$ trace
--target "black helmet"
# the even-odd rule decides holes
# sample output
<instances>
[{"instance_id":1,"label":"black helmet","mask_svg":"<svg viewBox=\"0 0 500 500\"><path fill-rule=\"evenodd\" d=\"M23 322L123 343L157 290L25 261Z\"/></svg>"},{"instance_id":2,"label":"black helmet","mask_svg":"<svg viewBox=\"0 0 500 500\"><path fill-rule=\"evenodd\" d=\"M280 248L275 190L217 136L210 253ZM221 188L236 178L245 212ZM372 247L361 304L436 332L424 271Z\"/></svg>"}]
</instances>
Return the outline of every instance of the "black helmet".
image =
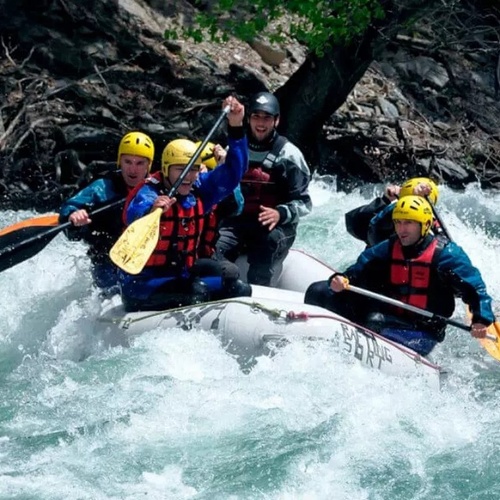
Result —
<instances>
[{"instance_id":1,"label":"black helmet","mask_svg":"<svg viewBox=\"0 0 500 500\"><path fill-rule=\"evenodd\" d=\"M267 113L274 116L278 116L280 113L280 108L279 103L277 99L272 93L266 92L259 92L252 97L250 101L249 108L249 114L259 111Z\"/></svg>"}]
</instances>

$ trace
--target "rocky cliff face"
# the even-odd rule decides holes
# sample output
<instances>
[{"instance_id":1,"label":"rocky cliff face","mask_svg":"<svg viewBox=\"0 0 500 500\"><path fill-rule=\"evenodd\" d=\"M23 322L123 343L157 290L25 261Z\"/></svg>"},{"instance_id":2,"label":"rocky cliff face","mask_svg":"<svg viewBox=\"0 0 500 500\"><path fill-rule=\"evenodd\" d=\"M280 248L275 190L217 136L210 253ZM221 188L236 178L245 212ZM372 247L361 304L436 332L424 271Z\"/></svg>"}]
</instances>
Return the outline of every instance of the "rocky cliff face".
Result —
<instances>
[{"instance_id":1,"label":"rocky cliff face","mask_svg":"<svg viewBox=\"0 0 500 500\"><path fill-rule=\"evenodd\" d=\"M339 157L337 172L349 183L353 176L367 180L397 178L397 171L406 174L429 174L459 189L471 182L480 182L483 188L500 188L500 125L497 65L499 61L497 39L499 32L498 18L491 27L481 22L484 17L476 13L477 19L472 15L462 26L462 31L453 23L454 32L449 31L449 39L436 44L435 33L426 25L419 26L420 30L411 36L401 35L395 43L391 44L381 60L374 62L354 91L325 128L325 132L335 145L333 159Z\"/></svg>"},{"instance_id":2,"label":"rocky cliff face","mask_svg":"<svg viewBox=\"0 0 500 500\"><path fill-rule=\"evenodd\" d=\"M275 90L295 71L305 56L304 47L291 43L285 47L271 46L257 39L252 46L233 40L222 45L164 41L163 29L192 15L194 9L188 2L159 2L157 8L141 0L102 1L44 0L40 2L0 1L4 14L0 22L1 41L0 88L2 99L0 114L0 209L17 208L57 209L62 199L75 191L103 161L114 161L119 138L129 129L140 129L151 135L157 146L156 168L165 143L178 136L201 139L218 117L222 99L232 91L244 98L265 87ZM375 62L344 104L325 126L317 169L338 175L341 187L347 188L361 181L379 181L415 173L430 173L458 187L479 178L485 187L500 186L498 128L498 102L495 90L496 45L492 41L498 27L488 25L472 42L477 47L464 53L465 42L460 42L457 50L435 49L431 31L400 39L380 61ZM214 139L223 141L222 129Z\"/></svg>"}]
</instances>

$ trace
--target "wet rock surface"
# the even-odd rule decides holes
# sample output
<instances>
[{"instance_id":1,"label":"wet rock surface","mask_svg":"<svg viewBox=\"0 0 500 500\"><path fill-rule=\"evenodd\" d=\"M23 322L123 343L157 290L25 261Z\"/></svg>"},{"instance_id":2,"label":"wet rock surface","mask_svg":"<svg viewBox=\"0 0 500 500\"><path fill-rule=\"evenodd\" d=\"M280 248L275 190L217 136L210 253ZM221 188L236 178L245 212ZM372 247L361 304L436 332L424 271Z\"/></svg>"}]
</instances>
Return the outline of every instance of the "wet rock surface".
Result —
<instances>
[{"instance_id":1,"label":"wet rock surface","mask_svg":"<svg viewBox=\"0 0 500 500\"><path fill-rule=\"evenodd\" d=\"M0 208L56 210L63 199L84 185L106 162L115 161L118 142L125 132L138 128L153 137L157 151L153 168L158 168L163 146L177 136L202 139L220 114L222 98L233 92L243 99L266 87L275 91L299 66L307 53L301 45L291 42L278 47L259 39L250 45L233 39L221 45L183 41L169 42L162 37L164 29L178 22L178 11L187 17L195 11L189 3L159 2L161 8L141 0L99 1L45 0L27 8L20 0L4 3L4 21L0 20L1 43L0 74ZM402 35L370 68L343 105L324 126L323 136L318 142L321 160L311 167L321 173L336 174L340 189L349 189L363 182L397 181L410 175L432 175L459 189L477 180L486 188L500 188L499 110L496 71L498 52L498 24L492 23L468 40L456 44L456 50L437 48L431 34L424 30L413 37ZM213 140L224 141L224 130L221 126Z\"/></svg>"}]
</instances>

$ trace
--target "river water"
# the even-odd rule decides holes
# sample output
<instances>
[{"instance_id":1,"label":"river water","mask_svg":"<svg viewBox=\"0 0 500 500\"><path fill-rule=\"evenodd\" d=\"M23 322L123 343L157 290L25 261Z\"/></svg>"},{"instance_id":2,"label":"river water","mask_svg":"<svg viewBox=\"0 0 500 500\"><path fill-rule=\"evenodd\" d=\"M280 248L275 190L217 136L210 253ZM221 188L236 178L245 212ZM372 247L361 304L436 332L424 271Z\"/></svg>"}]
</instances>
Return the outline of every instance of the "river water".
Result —
<instances>
[{"instance_id":1,"label":"river water","mask_svg":"<svg viewBox=\"0 0 500 500\"><path fill-rule=\"evenodd\" d=\"M34 258L0 274L0 499L287 499L482 499L500 499L498 472L500 461L500 364L463 331L449 327L446 341L434 350L433 360L448 370L448 379L440 392L421 385L417 380L384 375L361 366L338 363L330 345L290 344L273 358L261 357L250 373L243 373L214 335L200 331L154 330L135 338L130 347L109 347L96 320L101 304L92 284L84 246L59 236ZM463 247L482 273L492 297L500 298L500 193L483 193L477 186L471 186L461 194L442 187L438 210L454 240ZM349 194L338 193L326 177L312 182L314 213L302 221L295 247L303 249L341 270L353 261L364 246L345 232L343 213L371 199L382 187L370 185ZM0 228L35 215L28 212L0 212ZM459 301L455 318L465 322L464 305Z\"/></svg>"}]
</instances>

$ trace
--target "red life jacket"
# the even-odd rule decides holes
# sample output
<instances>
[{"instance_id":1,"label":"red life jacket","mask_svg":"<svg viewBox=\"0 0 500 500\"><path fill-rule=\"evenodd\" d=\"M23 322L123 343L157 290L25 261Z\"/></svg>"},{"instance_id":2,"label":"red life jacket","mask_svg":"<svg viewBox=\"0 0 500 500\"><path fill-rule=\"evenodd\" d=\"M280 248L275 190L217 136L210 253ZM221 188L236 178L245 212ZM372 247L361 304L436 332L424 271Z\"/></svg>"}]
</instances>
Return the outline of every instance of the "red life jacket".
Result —
<instances>
[{"instance_id":1,"label":"red life jacket","mask_svg":"<svg viewBox=\"0 0 500 500\"><path fill-rule=\"evenodd\" d=\"M251 162L241 181L241 189L244 199L244 203L243 214L258 214L260 211L260 205L273 208L286 200L280 200L280 189L276 182L272 177L272 169L278 155L281 150L288 140L282 136L277 136L272 145L271 149L261 163Z\"/></svg>"},{"instance_id":2,"label":"red life jacket","mask_svg":"<svg viewBox=\"0 0 500 500\"><path fill-rule=\"evenodd\" d=\"M160 230L159 239L155 249L146 264L145 268L161 266L174 274L180 274L183 270L191 268L198 257L197 252L205 225L205 217L203 204L200 198L195 195L196 199L195 205L189 208L185 208L177 201L167 212L162 214L160 220ZM158 171L133 190L127 198L124 210L124 218L130 202L142 185L149 184L160 193L162 192L161 175Z\"/></svg>"},{"instance_id":3,"label":"red life jacket","mask_svg":"<svg viewBox=\"0 0 500 500\"><path fill-rule=\"evenodd\" d=\"M425 250L417 257L413 259L405 259L403 253L402 246L399 240L394 241L391 255L390 276L390 282L397 299L408 304L424 309L428 307L431 277L431 266L439 254L441 247L438 248L438 241L435 237Z\"/></svg>"},{"instance_id":4,"label":"red life jacket","mask_svg":"<svg viewBox=\"0 0 500 500\"><path fill-rule=\"evenodd\" d=\"M200 240L198 251L198 258L210 258L215 252L215 245L217 240L218 232L218 218L215 212L216 206L214 206L211 211L205 214L205 220L202 234Z\"/></svg>"}]
</instances>

